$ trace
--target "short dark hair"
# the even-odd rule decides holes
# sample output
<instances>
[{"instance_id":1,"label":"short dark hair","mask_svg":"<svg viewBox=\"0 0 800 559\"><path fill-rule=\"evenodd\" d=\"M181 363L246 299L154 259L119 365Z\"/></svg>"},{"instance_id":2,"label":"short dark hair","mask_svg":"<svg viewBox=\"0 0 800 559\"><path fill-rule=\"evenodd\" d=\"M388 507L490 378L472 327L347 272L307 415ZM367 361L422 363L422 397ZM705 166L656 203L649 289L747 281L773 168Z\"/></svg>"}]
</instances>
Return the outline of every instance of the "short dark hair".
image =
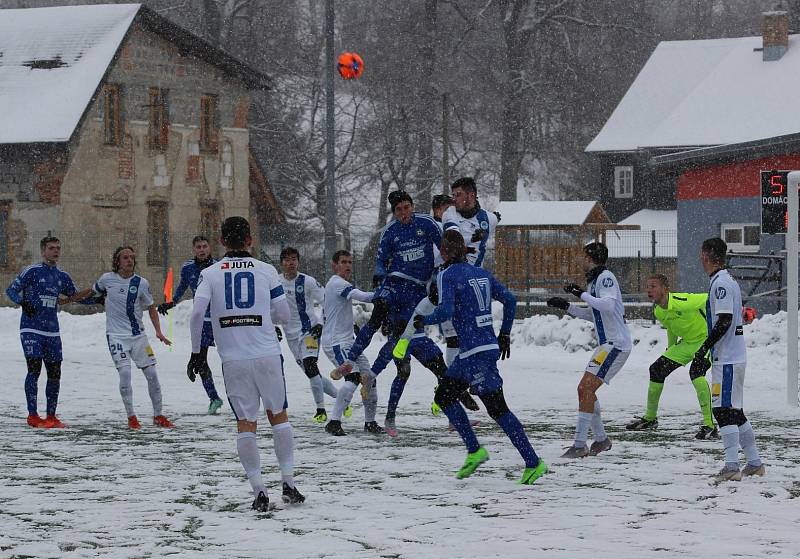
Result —
<instances>
[{"instance_id":1,"label":"short dark hair","mask_svg":"<svg viewBox=\"0 0 800 559\"><path fill-rule=\"evenodd\" d=\"M300 258L300 253L296 248L292 247L286 247L280 252L279 259L281 261L291 256L295 256L299 262Z\"/></svg>"},{"instance_id":2,"label":"short dark hair","mask_svg":"<svg viewBox=\"0 0 800 559\"><path fill-rule=\"evenodd\" d=\"M251 236L250 226L248 221L242 216L231 216L224 221L221 227L221 235L224 242L228 248L235 249L240 249L245 247L247 237Z\"/></svg>"},{"instance_id":3,"label":"short dark hair","mask_svg":"<svg viewBox=\"0 0 800 559\"><path fill-rule=\"evenodd\" d=\"M432 209L437 209L442 206L450 204L453 204L453 199L448 195L442 194L438 194L433 196L432 201Z\"/></svg>"},{"instance_id":4,"label":"short dark hair","mask_svg":"<svg viewBox=\"0 0 800 559\"><path fill-rule=\"evenodd\" d=\"M448 261L458 262L459 261L465 261L466 257L466 248L463 236L461 234L458 230L451 229L444 232L442 239L441 246L447 253L448 257Z\"/></svg>"},{"instance_id":5,"label":"short dark hair","mask_svg":"<svg viewBox=\"0 0 800 559\"><path fill-rule=\"evenodd\" d=\"M664 288L668 289L670 288L670 284L669 280L666 275L659 273L655 273L650 275L648 279L653 279L658 281Z\"/></svg>"},{"instance_id":6,"label":"short dark hair","mask_svg":"<svg viewBox=\"0 0 800 559\"><path fill-rule=\"evenodd\" d=\"M193 246L199 242L205 242L209 243L209 239L204 235L200 234L202 235L196 235L192 240L192 244Z\"/></svg>"},{"instance_id":7,"label":"short dark hair","mask_svg":"<svg viewBox=\"0 0 800 559\"><path fill-rule=\"evenodd\" d=\"M702 244L701 251L707 255L711 261L720 264L724 264L726 259L727 249L727 245L724 240L718 237L706 239Z\"/></svg>"},{"instance_id":8,"label":"short dark hair","mask_svg":"<svg viewBox=\"0 0 800 559\"><path fill-rule=\"evenodd\" d=\"M476 183L473 177L461 177L452 183L451 187L451 191L457 188L460 188L466 191L470 191L477 194L477 188Z\"/></svg>"},{"instance_id":9,"label":"short dark hair","mask_svg":"<svg viewBox=\"0 0 800 559\"><path fill-rule=\"evenodd\" d=\"M48 243L60 243L60 241L57 237L48 235L48 236L43 237L40 241L40 250L44 250Z\"/></svg>"},{"instance_id":10,"label":"short dark hair","mask_svg":"<svg viewBox=\"0 0 800 559\"><path fill-rule=\"evenodd\" d=\"M342 256L352 256L352 254L348 251L343 249L335 252L332 257L332 262L337 263Z\"/></svg>"},{"instance_id":11,"label":"short dark hair","mask_svg":"<svg viewBox=\"0 0 800 559\"><path fill-rule=\"evenodd\" d=\"M119 271L120 257L120 253L124 250L129 249L134 255L134 270L136 263L136 253L134 248L128 245L117 247L112 256L112 270L115 274Z\"/></svg>"},{"instance_id":12,"label":"short dark hair","mask_svg":"<svg viewBox=\"0 0 800 559\"><path fill-rule=\"evenodd\" d=\"M588 243L584 247L584 253L597 265L605 265L608 258L608 250L605 244L597 241Z\"/></svg>"},{"instance_id":13,"label":"short dark hair","mask_svg":"<svg viewBox=\"0 0 800 559\"><path fill-rule=\"evenodd\" d=\"M413 201L411 196L406 191L402 190L397 190L389 193L388 198L392 213L398 204L402 202L406 201L413 205Z\"/></svg>"}]
</instances>

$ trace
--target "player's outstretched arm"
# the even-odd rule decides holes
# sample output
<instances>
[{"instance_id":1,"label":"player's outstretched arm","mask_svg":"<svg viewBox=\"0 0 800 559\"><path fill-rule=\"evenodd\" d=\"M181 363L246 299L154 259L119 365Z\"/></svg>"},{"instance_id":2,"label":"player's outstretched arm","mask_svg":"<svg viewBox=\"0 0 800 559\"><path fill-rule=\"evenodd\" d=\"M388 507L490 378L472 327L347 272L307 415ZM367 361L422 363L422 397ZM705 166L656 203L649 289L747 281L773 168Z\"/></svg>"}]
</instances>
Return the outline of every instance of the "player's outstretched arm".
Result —
<instances>
[{"instance_id":1,"label":"player's outstretched arm","mask_svg":"<svg viewBox=\"0 0 800 559\"><path fill-rule=\"evenodd\" d=\"M172 345L172 343L161 331L160 322L157 309L155 304L151 304L148 308L148 313L153 326L156 333L156 337L163 343L166 345Z\"/></svg>"},{"instance_id":2,"label":"player's outstretched arm","mask_svg":"<svg viewBox=\"0 0 800 559\"><path fill-rule=\"evenodd\" d=\"M374 292L365 292L360 290L355 287L348 292L346 296L348 299L366 303L372 302L374 296Z\"/></svg>"}]
</instances>

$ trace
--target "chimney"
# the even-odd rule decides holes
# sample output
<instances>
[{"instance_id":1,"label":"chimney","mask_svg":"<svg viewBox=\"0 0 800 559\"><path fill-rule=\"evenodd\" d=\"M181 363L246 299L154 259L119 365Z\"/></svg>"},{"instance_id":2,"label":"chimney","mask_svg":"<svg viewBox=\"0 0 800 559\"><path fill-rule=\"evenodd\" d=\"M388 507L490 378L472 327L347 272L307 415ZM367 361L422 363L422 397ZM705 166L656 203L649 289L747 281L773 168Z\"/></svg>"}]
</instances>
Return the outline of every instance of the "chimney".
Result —
<instances>
[{"instance_id":1,"label":"chimney","mask_svg":"<svg viewBox=\"0 0 800 559\"><path fill-rule=\"evenodd\" d=\"M763 61L766 62L779 60L788 49L789 19L788 12L784 11L771 11L762 13Z\"/></svg>"}]
</instances>

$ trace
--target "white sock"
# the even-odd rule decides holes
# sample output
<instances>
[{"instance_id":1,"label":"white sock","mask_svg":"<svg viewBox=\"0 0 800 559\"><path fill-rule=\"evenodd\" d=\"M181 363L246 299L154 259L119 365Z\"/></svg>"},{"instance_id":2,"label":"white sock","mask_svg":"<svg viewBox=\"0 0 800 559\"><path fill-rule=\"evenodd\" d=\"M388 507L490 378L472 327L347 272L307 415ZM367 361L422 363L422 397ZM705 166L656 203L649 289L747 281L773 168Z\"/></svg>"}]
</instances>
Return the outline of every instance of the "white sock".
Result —
<instances>
[{"instance_id":1,"label":"white sock","mask_svg":"<svg viewBox=\"0 0 800 559\"><path fill-rule=\"evenodd\" d=\"M281 471L282 481L286 483L291 487L294 487L293 474L293 468L294 464L293 457L294 444L293 429L289 421L272 426L274 450Z\"/></svg>"},{"instance_id":2,"label":"white sock","mask_svg":"<svg viewBox=\"0 0 800 559\"><path fill-rule=\"evenodd\" d=\"M593 416L593 413L579 412L578 415L574 445L575 447L582 448L586 446L586 442L588 435L589 428L591 424Z\"/></svg>"},{"instance_id":3,"label":"white sock","mask_svg":"<svg viewBox=\"0 0 800 559\"><path fill-rule=\"evenodd\" d=\"M719 429L722 439L725 451L725 455L726 467L732 469L734 468L739 469L738 449L739 451L739 427L735 425L727 425Z\"/></svg>"},{"instance_id":4,"label":"white sock","mask_svg":"<svg viewBox=\"0 0 800 559\"><path fill-rule=\"evenodd\" d=\"M377 402L378 398L377 393L377 383L373 378L371 388L367 396L367 399L363 400L365 418L365 422L371 422L375 421L377 406Z\"/></svg>"},{"instance_id":5,"label":"white sock","mask_svg":"<svg viewBox=\"0 0 800 559\"><path fill-rule=\"evenodd\" d=\"M338 390L338 394L330 418L333 420L341 421L342 416L345 408L349 405L357 386L353 383L346 380L342 387Z\"/></svg>"},{"instance_id":6,"label":"white sock","mask_svg":"<svg viewBox=\"0 0 800 559\"><path fill-rule=\"evenodd\" d=\"M320 374L320 378L322 379L324 393L333 398L336 398L338 394L338 390L333 382L329 378L323 377Z\"/></svg>"},{"instance_id":7,"label":"white sock","mask_svg":"<svg viewBox=\"0 0 800 559\"><path fill-rule=\"evenodd\" d=\"M162 415L162 396L160 384L157 375L155 365L151 365L142 369L142 371L148 383L148 389L153 408L153 415L156 416Z\"/></svg>"},{"instance_id":8,"label":"white sock","mask_svg":"<svg viewBox=\"0 0 800 559\"><path fill-rule=\"evenodd\" d=\"M237 441L237 447L239 458L252 488L254 496L258 496L259 492L263 492L267 496L267 491L263 483L262 479L260 457L255 433L251 432L243 432L238 434Z\"/></svg>"},{"instance_id":9,"label":"white sock","mask_svg":"<svg viewBox=\"0 0 800 559\"><path fill-rule=\"evenodd\" d=\"M591 426L595 441L604 441L607 439L607 435L605 431L601 416L601 407L598 399L595 403Z\"/></svg>"},{"instance_id":10,"label":"white sock","mask_svg":"<svg viewBox=\"0 0 800 559\"><path fill-rule=\"evenodd\" d=\"M309 378L309 381L312 394L314 400L317 408L324 408L324 390L322 376L318 374L313 377Z\"/></svg>"},{"instance_id":11,"label":"white sock","mask_svg":"<svg viewBox=\"0 0 800 559\"><path fill-rule=\"evenodd\" d=\"M135 415L133 404L133 393L131 381L131 367L130 360L122 363L118 366L119 380L119 391L128 417Z\"/></svg>"},{"instance_id":12,"label":"white sock","mask_svg":"<svg viewBox=\"0 0 800 559\"><path fill-rule=\"evenodd\" d=\"M756 444L753 428L749 421L746 421L743 425L738 427L739 433L739 443L745 454L747 464L754 466L759 466L762 464Z\"/></svg>"}]
</instances>

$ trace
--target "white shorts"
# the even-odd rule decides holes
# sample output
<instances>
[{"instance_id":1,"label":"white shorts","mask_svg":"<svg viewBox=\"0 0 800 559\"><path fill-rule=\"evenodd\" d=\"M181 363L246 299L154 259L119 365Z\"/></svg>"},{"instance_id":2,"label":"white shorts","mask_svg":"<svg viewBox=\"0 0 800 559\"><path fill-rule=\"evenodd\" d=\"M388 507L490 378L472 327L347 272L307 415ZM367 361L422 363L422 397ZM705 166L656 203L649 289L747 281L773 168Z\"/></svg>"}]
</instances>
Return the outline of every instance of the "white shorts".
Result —
<instances>
[{"instance_id":1,"label":"white shorts","mask_svg":"<svg viewBox=\"0 0 800 559\"><path fill-rule=\"evenodd\" d=\"M629 351L622 351L616 348L611 344L601 344L595 351L585 370L589 373L596 376L602 380L605 384L609 384L625 363L631 352Z\"/></svg>"},{"instance_id":2,"label":"white shorts","mask_svg":"<svg viewBox=\"0 0 800 559\"><path fill-rule=\"evenodd\" d=\"M715 364L712 365L712 382L711 391L713 408L726 408L743 409L743 394L746 363L732 364Z\"/></svg>"},{"instance_id":3,"label":"white shorts","mask_svg":"<svg viewBox=\"0 0 800 559\"><path fill-rule=\"evenodd\" d=\"M310 357L318 357L319 351L319 341L311 335L304 335L306 336L294 337L286 337L287 343L298 365L302 366L303 359Z\"/></svg>"},{"instance_id":4,"label":"white shorts","mask_svg":"<svg viewBox=\"0 0 800 559\"><path fill-rule=\"evenodd\" d=\"M146 335L143 334L135 337L127 336L118 336L107 335L108 346L114 365L118 368L123 365L129 365L131 359L139 369L143 369L149 366L155 365L157 361L153 350Z\"/></svg>"},{"instance_id":5,"label":"white shorts","mask_svg":"<svg viewBox=\"0 0 800 559\"><path fill-rule=\"evenodd\" d=\"M340 344L332 346L324 346L323 349L325 354L331 362L338 366L344 363L351 346L352 346L352 342ZM362 354L358 358L355 363L354 372L365 373L371 372L370 364L366 356Z\"/></svg>"},{"instance_id":6,"label":"white shorts","mask_svg":"<svg viewBox=\"0 0 800 559\"><path fill-rule=\"evenodd\" d=\"M260 415L260 409L262 402L264 409L277 414L287 408L286 388L283 370L283 359L281 355L275 355L245 360L229 361L222 364L223 376L225 388L229 402L237 420L257 421Z\"/></svg>"}]
</instances>

